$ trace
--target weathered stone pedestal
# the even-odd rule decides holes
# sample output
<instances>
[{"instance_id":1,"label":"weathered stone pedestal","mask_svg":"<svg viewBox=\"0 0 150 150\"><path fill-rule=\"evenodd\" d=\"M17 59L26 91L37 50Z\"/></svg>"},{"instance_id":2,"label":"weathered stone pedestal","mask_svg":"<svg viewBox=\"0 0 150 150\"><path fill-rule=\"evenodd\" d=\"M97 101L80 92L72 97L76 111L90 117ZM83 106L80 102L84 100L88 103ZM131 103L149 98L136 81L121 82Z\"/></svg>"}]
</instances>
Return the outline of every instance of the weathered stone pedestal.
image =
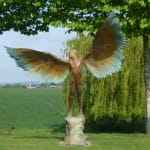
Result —
<instances>
[{"instance_id":1,"label":"weathered stone pedestal","mask_svg":"<svg viewBox=\"0 0 150 150\"><path fill-rule=\"evenodd\" d=\"M84 127L85 119L82 115L82 117L67 117L65 118L66 124L66 136L64 140L64 142L63 140L60 144L62 145L69 146L77 145L78 146L89 146L89 142L87 140L87 136L83 133Z\"/></svg>"}]
</instances>

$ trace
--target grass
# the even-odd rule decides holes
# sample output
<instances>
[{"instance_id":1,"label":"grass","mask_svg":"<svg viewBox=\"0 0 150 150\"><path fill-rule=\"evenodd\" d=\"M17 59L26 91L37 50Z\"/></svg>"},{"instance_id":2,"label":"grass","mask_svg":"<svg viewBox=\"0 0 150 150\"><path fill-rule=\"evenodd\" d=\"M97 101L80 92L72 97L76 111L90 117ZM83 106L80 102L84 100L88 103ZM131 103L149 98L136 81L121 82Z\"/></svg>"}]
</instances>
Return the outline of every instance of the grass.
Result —
<instances>
[{"instance_id":1,"label":"grass","mask_svg":"<svg viewBox=\"0 0 150 150\"><path fill-rule=\"evenodd\" d=\"M28 89L14 88L2 89L1 87L0 92L0 150L85 150L83 149L90 150L150 150L150 136L143 134L115 134L117 133L110 134L100 133L102 134L86 133L88 137L92 144L92 147L79 147L75 146L71 147L67 147L59 145L59 142L64 139L65 133L64 119L65 115L65 108L62 94L61 89L57 88L53 89ZM16 129L9 135L8 130L12 125L16 125Z\"/></svg>"},{"instance_id":2,"label":"grass","mask_svg":"<svg viewBox=\"0 0 150 150\"><path fill-rule=\"evenodd\" d=\"M62 93L60 88L51 89L49 88L26 89L22 88L10 88L6 89L1 87L0 92L0 128L5 129L3 128L8 128L13 125L14 125L18 128L38 128L49 127L53 125L59 125L63 123L63 115L65 115L65 108Z\"/></svg>"},{"instance_id":3,"label":"grass","mask_svg":"<svg viewBox=\"0 0 150 150\"><path fill-rule=\"evenodd\" d=\"M58 132L54 132L49 129L18 129L17 131L16 129L12 135L8 135L6 131L2 130L0 130L0 149L3 150L68 150L85 150L83 149L90 150L140 150L149 150L150 148L150 137L143 134L87 134L92 144L90 147L82 147L76 146L68 147L59 145L59 142L63 139L64 135L64 133Z\"/></svg>"}]
</instances>

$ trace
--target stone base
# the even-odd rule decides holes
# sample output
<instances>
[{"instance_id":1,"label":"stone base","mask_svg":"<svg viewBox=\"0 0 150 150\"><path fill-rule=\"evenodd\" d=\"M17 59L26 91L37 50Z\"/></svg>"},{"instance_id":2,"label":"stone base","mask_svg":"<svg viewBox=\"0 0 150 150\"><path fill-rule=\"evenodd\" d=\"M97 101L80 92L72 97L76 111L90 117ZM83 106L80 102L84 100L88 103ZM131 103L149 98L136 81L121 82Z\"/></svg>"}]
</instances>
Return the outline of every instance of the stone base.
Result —
<instances>
[{"instance_id":1,"label":"stone base","mask_svg":"<svg viewBox=\"0 0 150 150\"><path fill-rule=\"evenodd\" d=\"M60 142L61 145L70 146L76 145L81 146L89 146L89 142L87 140L87 136L83 133L84 127L85 119L82 115L82 117L67 117L65 118L66 126L66 136L64 140L65 141Z\"/></svg>"}]
</instances>

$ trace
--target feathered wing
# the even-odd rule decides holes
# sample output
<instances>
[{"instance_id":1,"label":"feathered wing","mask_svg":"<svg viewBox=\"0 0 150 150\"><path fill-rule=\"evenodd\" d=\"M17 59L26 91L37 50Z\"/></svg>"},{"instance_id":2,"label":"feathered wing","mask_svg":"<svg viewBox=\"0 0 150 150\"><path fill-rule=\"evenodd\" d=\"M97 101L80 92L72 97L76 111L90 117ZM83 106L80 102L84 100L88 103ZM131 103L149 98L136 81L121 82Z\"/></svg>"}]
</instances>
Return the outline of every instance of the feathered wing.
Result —
<instances>
[{"instance_id":1,"label":"feathered wing","mask_svg":"<svg viewBox=\"0 0 150 150\"><path fill-rule=\"evenodd\" d=\"M30 71L32 72L39 73L39 74L44 76L47 80L50 80L56 83L63 81L67 74L69 70L69 66L70 67L68 62L58 58L49 53L37 51L35 50L23 48L13 48L5 47L7 51L8 54L14 59L15 59L17 65L26 71Z\"/></svg>"},{"instance_id":2,"label":"feathered wing","mask_svg":"<svg viewBox=\"0 0 150 150\"><path fill-rule=\"evenodd\" d=\"M123 35L121 31L121 28L118 21L115 17L115 13L112 13L106 20L106 21L97 32L95 38L94 38L92 47L90 53L83 58L83 62L87 69L92 72L92 74L99 78L106 77L104 76L110 75L115 72L119 71L121 67L121 63L124 57L123 56L123 50L125 46L126 42L125 37L124 39Z\"/></svg>"}]
</instances>

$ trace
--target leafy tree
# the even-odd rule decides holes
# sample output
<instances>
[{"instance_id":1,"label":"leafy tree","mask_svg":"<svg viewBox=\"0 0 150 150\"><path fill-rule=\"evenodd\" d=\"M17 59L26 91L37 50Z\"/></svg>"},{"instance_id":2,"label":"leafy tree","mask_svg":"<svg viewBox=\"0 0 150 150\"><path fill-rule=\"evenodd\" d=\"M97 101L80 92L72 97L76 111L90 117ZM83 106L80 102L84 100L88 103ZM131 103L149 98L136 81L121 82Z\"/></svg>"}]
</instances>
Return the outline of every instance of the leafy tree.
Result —
<instances>
[{"instance_id":1,"label":"leafy tree","mask_svg":"<svg viewBox=\"0 0 150 150\"><path fill-rule=\"evenodd\" d=\"M1 33L8 30L13 29L16 31L20 31L21 33L30 35L31 34L36 34L40 31L49 31L49 25L66 27L70 28L70 31L79 31L77 32L87 31L94 32L100 25L108 15L108 14L114 10L120 11L119 15L123 25L124 30L125 30L127 35L132 36L142 35L145 34L149 34L150 30L150 21L149 17L150 11L149 6L150 8L150 0L128 0L130 1L124 0L92 0L93 1L87 0L78 1L74 0L70 1L71 0L40 0L42 1L34 0L28 0L24 1L20 0L0 0L0 29Z\"/></svg>"},{"instance_id":2,"label":"leafy tree","mask_svg":"<svg viewBox=\"0 0 150 150\"><path fill-rule=\"evenodd\" d=\"M142 36L143 38L144 57L144 68L145 82L146 92L147 110L147 121L146 125L147 133L150 134L150 95L150 52L149 43L150 25L150 16L149 18L150 12L150 0L139 0L141 1L135 0L129 0L128 3L128 4L121 8L121 16L123 21L122 21L127 35L130 36Z\"/></svg>"},{"instance_id":3,"label":"leafy tree","mask_svg":"<svg viewBox=\"0 0 150 150\"><path fill-rule=\"evenodd\" d=\"M145 126L145 120L146 112L145 105L146 107L145 98L144 75L144 67L143 50L142 41L141 37L135 38L130 39L126 48L124 52L125 58L123 63L121 72L115 73L111 76L106 77L108 78L99 79L95 78L89 71L83 73L84 81L84 85L83 106L86 117L86 128L89 130L98 132L99 131L113 131L134 132L132 131L144 132ZM85 54L87 49L91 46L92 38L93 37L80 35L78 37L68 41L66 44L67 50L74 48L78 49L81 55ZM65 81L64 88L65 94L65 98L68 99L68 95L67 94L69 90L69 81L70 77Z\"/></svg>"},{"instance_id":4,"label":"leafy tree","mask_svg":"<svg viewBox=\"0 0 150 150\"><path fill-rule=\"evenodd\" d=\"M0 20L1 24L0 25L0 29L1 33L4 31L8 30L13 29L16 31L20 31L21 33L30 35L31 34L37 34L39 30L40 31L48 31L49 29L49 25L66 27L70 28L70 31L76 31L81 32L86 30L87 31L94 32L108 15L112 10L117 8L120 4L121 5L125 4L125 2L120 0L115 0L111 1L107 0L91 0L93 1L87 0L78 1L74 0L40 0L42 1L34 0L28 0L24 1L20 0L1 0L0 5Z\"/></svg>"}]
</instances>

